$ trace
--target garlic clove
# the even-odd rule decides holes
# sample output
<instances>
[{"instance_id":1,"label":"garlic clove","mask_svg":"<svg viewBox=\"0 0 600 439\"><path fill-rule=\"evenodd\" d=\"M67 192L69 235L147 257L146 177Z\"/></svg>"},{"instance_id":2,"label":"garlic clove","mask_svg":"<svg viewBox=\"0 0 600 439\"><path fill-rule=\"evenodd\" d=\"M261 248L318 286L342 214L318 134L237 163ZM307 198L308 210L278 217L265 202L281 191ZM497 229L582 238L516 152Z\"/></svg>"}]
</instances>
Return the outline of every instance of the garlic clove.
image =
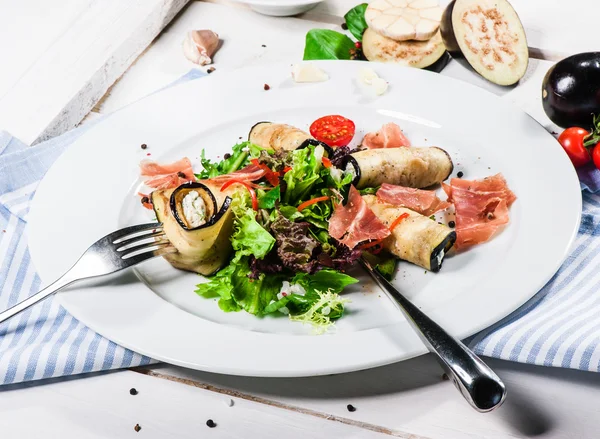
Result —
<instances>
[{"instance_id":1,"label":"garlic clove","mask_svg":"<svg viewBox=\"0 0 600 439\"><path fill-rule=\"evenodd\" d=\"M183 51L186 58L193 62L202 66L212 63L212 57L219 47L219 35L210 30L197 30L188 32L183 43Z\"/></svg>"}]
</instances>

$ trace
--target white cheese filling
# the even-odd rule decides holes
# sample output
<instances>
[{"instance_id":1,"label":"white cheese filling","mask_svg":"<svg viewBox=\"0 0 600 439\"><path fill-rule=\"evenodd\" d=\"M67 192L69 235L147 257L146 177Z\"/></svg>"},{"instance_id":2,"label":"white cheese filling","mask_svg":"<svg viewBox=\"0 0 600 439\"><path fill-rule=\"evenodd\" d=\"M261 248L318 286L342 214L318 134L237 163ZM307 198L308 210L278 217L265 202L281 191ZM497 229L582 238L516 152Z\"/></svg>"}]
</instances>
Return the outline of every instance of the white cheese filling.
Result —
<instances>
[{"instance_id":1,"label":"white cheese filling","mask_svg":"<svg viewBox=\"0 0 600 439\"><path fill-rule=\"evenodd\" d=\"M191 191L186 195L185 195L182 201L182 206L184 214L188 227L193 228L198 227L206 223L206 206L204 201L197 191Z\"/></svg>"}]
</instances>

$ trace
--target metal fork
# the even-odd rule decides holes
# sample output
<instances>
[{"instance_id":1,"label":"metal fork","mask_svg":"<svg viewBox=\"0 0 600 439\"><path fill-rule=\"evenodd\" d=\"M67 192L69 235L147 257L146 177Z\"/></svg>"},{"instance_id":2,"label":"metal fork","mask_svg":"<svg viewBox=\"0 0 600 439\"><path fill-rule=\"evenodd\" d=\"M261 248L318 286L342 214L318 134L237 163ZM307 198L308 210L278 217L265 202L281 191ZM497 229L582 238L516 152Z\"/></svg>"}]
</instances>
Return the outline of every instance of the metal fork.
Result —
<instances>
[{"instance_id":1,"label":"metal fork","mask_svg":"<svg viewBox=\"0 0 600 439\"><path fill-rule=\"evenodd\" d=\"M150 223L123 228L105 236L90 246L79 259L64 275L48 286L32 296L24 300L7 310L0 312L0 323L19 313L74 282L85 279L108 275L136 265L149 259L176 251L165 237L161 223Z\"/></svg>"},{"instance_id":2,"label":"metal fork","mask_svg":"<svg viewBox=\"0 0 600 439\"><path fill-rule=\"evenodd\" d=\"M461 342L450 335L442 328L405 297L375 269L371 265L366 259L360 258L361 264L381 288L396 302L424 343L436 357L448 376L471 406L480 412L488 412L500 406L506 397L506 388L501 379L476 355Z\"/></svg>"}]
</instances>

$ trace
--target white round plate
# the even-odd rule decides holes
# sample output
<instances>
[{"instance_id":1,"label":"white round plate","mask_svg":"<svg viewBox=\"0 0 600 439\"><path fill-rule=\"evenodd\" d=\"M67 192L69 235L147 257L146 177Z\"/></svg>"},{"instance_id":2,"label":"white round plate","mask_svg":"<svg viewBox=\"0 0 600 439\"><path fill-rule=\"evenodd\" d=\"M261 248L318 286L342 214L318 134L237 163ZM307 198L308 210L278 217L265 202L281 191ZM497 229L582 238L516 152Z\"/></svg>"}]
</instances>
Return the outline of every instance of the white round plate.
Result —
<instances>
[{"instance_id":1,"label":"white round plate","mask_svg":"<svg viewBox=\"0 0 600 439\"><path fill-rule=\"evenodd\" d=\"M313 8L323 0L235 0L246 4L253 10L264 15L273 16L292 16L306 12Z\"/></svg>"},{"instance_id":2,"label":"white round plate","mask_svg":"<svg viewBox=\"0 0 600 439\"><path fill-rule=\"evenodd\" d=\"M356 144L364 133L391 121L398 123L415 146L437 145L449 151L455 162L455 173L462 170L467 178L478 178L502 172L519 199L512 205L510 225L491 241L461 254L448 257L440 273L434 274L401 262L394 284L451 334L464 338L501 319L535 294L559 268L578 229L582 201L576 173L557 142L528 115L484 90L434 73L388 65L369 63L391 86L386 94L377 98L357 82L357 73L363 62L318 62L332 79L321 83L297 84L291 80L289 64L248 68L203 78L162 91L117 112L86 132L58 159L39 186L28 218L31 256L45 284L60 276L93 241L121 227L147 221L151 214L140 206L139 161L148 158L166 162L186 156L196 163L203 147L210 158L222 157L257 122L267 120L289 123L305 129L320 115L342 114L357 123ZM201 277L174 269L162 259L154 259L134 270L140 280L128 275L90 286L71 289L58 295L63 306L86 325L115 342L156 359L191 368L229 374L257 376L303 376L344 372L392 363L427 352L403 316L364 274L356 271L362 282L348 292L347 314L337 323L335 332L317 337L309 328L281 317L258 318L244 313L223 313L214 300L200 297L193 292Z\"/></svg>"}]
</instances>

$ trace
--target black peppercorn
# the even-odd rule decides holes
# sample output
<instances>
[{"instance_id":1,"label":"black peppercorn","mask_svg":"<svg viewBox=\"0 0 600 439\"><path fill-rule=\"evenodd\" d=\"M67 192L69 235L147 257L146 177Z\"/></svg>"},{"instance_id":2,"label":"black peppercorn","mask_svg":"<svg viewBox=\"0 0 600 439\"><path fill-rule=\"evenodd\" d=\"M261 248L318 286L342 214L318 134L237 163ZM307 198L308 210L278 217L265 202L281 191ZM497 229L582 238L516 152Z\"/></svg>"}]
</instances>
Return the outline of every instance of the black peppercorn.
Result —
<instances>
[{"instance_id":1,"label":"black peppercorn","mask_svg":"<svg viewBox=\"0 0 600 439\"><path fill-rule=\"evenodd\" d=\"M143 143L145 144L141 144L141 149L146 149L147 148L147 144Z\"/></svg>"},{"instance_id":2,"label":"black peppercorn","mask_svg":"<svg viewBox=\"0 0 600 439\"><path fill-rule=\"evenodd\" d=\"M138 392L135 388L131 388L129 392L131 394L129 395L134 395L134 396L138 394Z\"/></svg>"},{"instance_id":3,"label":"black peppercorn","mask_svg":"<svg viewBox=\"0 0 600 439\"><path fill-rule=\"evenodd\" d=\"M210 428L213 428L217 426L217 424L211 419L210 419L206 421L206 425Z\"/></svg>"},{"instance_id":4,"label":"black peppercorn","mask_svg":"<svg viewBox=\"0 0 600 439\"><path fill-rule=\"evenodd\" d=\"M449 221L448 226L451 228L455 228L455 221Z\"/></svg>"},{"instance_id":5,"label":"black peppercorn","mask_svg":"<svg viewBox=\"0 0 600 439\"><path fill-rule=\"evenodd\" d=\"M348 404L347 406L347 410L350 412L355 412L356 410L356 409L352 404Z\"/></svg>"},{"instance_id":6,"label":"black peppercorn","mask_svg":"<svg viewBox=\"0 0 600 439\"><path fill-rule=\"evenodd\" d=\"M264 90L266 91L270 90L270 86L268 84L264 84Z\"/></svg>"},{"instance_id":7,"label":"black peppercorn","mask_svg":"<svg viewBox=\"0 0 600 439\"><path fill-rule=\"evenodd\" d=\"M134 426L134 430L137 432L139 432L141 430L141 426L138 424L137 424Z\"/></svg>"},{"instance_id":8,"label":"black peppercorn","mask_svg":"<svg viewBox=\"0 0 600 439\"><path fill-rule=\"evenodd\" d=\"M457 177L459 178L462 178L464 174L462 171L460 171L457 173Z\"/></svg>"}]
</instances>

